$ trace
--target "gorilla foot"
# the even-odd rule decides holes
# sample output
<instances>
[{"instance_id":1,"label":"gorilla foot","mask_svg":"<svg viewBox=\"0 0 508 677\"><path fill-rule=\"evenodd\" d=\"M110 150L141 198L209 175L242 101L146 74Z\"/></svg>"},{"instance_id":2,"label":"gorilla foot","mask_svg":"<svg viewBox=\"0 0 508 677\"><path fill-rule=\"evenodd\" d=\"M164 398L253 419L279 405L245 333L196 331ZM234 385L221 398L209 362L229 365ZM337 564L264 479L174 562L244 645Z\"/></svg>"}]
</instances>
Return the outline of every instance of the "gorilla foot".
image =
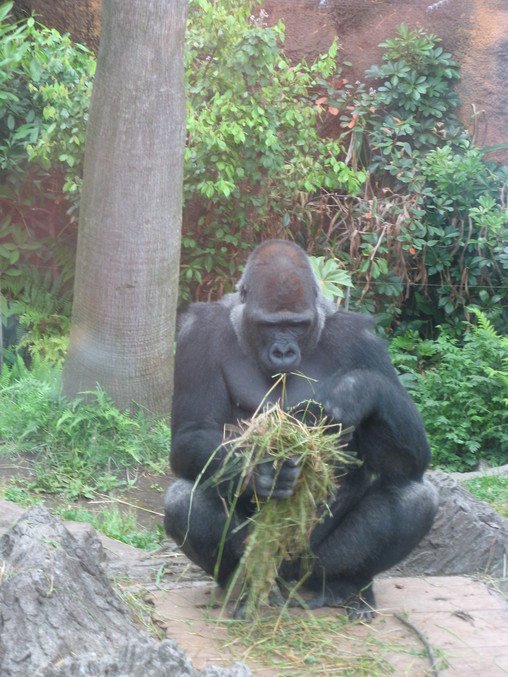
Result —
<instances>
[{"instance_id":1,"label":"gorilla foot","mask_svg":"<svg viewBox=\"0 0 508 677\"><path fill-rule=\"evenodd\" d=\"M244 593L238 601L234 611L233 617L237 620L253 620L254 612L248 608L247 599L247 593ZM292 606L283 595L277 584L275 584L269 594L267 601L267 607L272 607L281 608L285 606Z\"/></svg>"},{"instance_id":2,"label":"gorilla foot","mask_svg":"<svg viewBox=\"0 0 508 677\"><path fill-rule=\"evenodd\" d=\"M371 622L376 615L374 593L372 587L372 581L360 588L348 582L341 581L326 584L321 591L307 602L305 606L310 609L316 609L326 606L343 608L346 610L348 618L352 621Z\"/></svg>"}]
</instances>

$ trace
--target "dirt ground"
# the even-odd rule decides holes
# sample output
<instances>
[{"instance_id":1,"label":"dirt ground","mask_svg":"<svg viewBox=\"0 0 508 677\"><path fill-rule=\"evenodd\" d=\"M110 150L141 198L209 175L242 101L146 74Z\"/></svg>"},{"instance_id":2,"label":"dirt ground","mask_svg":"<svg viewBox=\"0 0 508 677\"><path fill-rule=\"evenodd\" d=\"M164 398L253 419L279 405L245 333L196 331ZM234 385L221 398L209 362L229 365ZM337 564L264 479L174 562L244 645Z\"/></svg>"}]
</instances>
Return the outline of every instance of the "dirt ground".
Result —
<instances>
[{"instance_id":1,"label":"dirt ground","mask_svg":"<svg viewBox=\"0 0 508 677\"><path fill-rule=\"evenodd\" d=\"M418 676L438 674L433 668L425 650L425 641L431 646L439 664L439 675L481 676L490 677L508 674L508 603L484 583L468 577L451 577L394 578L377 578L375 588L378 605L378 615L370 625L342 623L340 610L325 608L312 613L317 616L336 618L340 631L332 637L316 637L316 653L325 641L340 642L340 654L356 656L364 650L380 652L390 674ZM113 577L124 580L126 570L132 586L148 590L153 602L153 617L169 638L177 640L199 670L210 664L225 667L238 660L245 661L255 676L299 675L320 674L332 675L360 673L318 669L319 665L302 667L292 655L280 656L279 666L272 657L263 664L230 636L227 622L217 622L222 611L211 603L215 597L215 586L172 545L150 555L106 537L99 536L107 556L105 565ZM0 500L0 535L23 514L24 510L16 504ZM83 523L66 522L67 527L77 537L91 527Z\"/></svg>"}]
</instances>

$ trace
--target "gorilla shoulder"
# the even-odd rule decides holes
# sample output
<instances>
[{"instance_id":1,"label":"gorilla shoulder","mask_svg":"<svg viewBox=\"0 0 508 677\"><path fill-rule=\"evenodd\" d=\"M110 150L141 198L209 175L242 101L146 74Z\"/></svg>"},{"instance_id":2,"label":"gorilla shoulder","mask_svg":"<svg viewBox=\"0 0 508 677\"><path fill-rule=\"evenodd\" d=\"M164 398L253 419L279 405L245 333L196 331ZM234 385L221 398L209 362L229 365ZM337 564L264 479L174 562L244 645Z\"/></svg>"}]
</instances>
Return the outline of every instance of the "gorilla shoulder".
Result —
<instances>
[{"instance_id":1,"label":"gorilla shoulder","mask_svg":"<svg viewBox=\"0 0 508 677\"><path fill-rule=\"evenodd\" d=\"M222 346L226 340L229 344L235 338L231 335L234 334L230 320L231 309L235 304L234 299L228 297L237 297L239 294L230 294L218 301L212 302L200 302L192 303L180 317L178 321L177 350L185 347L190 350L199 351L203 349L208 351L215 346Z\"/></svg>"}]
</instances>

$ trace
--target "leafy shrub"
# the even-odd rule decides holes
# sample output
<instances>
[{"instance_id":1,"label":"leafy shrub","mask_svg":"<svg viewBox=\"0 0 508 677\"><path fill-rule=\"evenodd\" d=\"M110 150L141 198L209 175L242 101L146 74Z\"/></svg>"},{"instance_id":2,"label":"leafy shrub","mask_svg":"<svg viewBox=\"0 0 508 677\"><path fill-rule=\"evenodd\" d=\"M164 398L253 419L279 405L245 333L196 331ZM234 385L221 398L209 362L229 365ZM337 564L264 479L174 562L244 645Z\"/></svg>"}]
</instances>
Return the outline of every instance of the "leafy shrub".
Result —
<instances>
[{"instance_id":1,"label":"leafy shrub","mask_svg":"<svg viewBox=\"0 0 508 677\"><path fill-rule=\"evenodd\" d=\"M341 158L341 146L336 140L320 137L317 128L316 92L318 87L340 74L341 69L337 62L337 44L310 66L304 62L292 66L279 47L284 37L282 24L267 28L261 19L254 19L250 14L252 3L247 0L216 3L206 0L193 0L190 4L186 59L188 106L188 139L185 160L185 199L183 253L183 276L186 286L193 285L201 295L208 295L207 282L220 276L227 287L243 261L238 255L242 247L249 247L260 237L279 236L292 228L297 231L303 203L321 190L343 190L356 194L366 175L347 167Z\"/></svg>"},{"instance_id":2,"label":"leafy shrub","mask_svg":"<svg viewBox=\"0 0 508 677\"><path fill-rule=\"evenodd\" d=\"M33 18L10 24L8 19L13 3L0 4L0 169L0 250L1 290L6 300L5 316L15 313L10 307L11 300L16 299L16 314L26 311L25 301L42 314L47 310L44 306L33 306L34 300L29 298L37 286L38 294L64 292L69 299L74 266L75 229L77 217L87 114L96 61L85 48L72 44L68 37L36 24ZM66 312L70 307L60 300L60 311Z\"/></svg>"},{"instance_id":3,"label":"leafy shrub","mask_svg":"<svg viewBox=\"0 0 508 677\"><path fill-rule=\"evenodd\" d=\"M368 118L369 142L373 155L370 163L371 171L386 172L401 183L412 183L418 170L414 159L426 151L447 143L465 143L467 134L453 112L459 102L452 85L453 80L459 79L458 66L439 44L440 38L421 29L411 30L403 23L397 28L397 37L379 44L384 50L382 66L374 65L366 71L367 78L380 83L372 95L367 96L362 104L375 112Z\"/></svg>"},{"instance_id":4,"label":"leafy shrub","mask_svg":"<svg viewBox=\"0 0 508 677\"><path fill-rule=\"evenodd\" d=\"M7 23L7 18L14 2L7 2L0 6L0 53L2 61L0 80L0 169L10 169L19 174L21 164L24 170L28 159L36 164L38 170L58 169L65 177L63 192L75 192L79 186L88 109L95 69L95 59L87 49L71 42L69 38L35 23L33 18L13 24ZM42 173L35 177L36 182L48 177Z\"/></svg>"},{"instance_id":5,"label":"leafy shrub","mask_svg":"<svg viewBox=\"0 0 508 677\"><path fill-rule=\"evenodd\" d=\"M0 298L4 330L3 335L3 360L6 365L15 365L20 354L29 364L33 359L42 358L46 362L55 366L62 365L67 351L70 326L71 300L71 288L64 284L62 275L57 276L53 283L50 273L27 267L24 271L19 290L8 304L4 297Z\"/></svg>"},{"instance_id":6,"label":"leafy shrub","mask_svg":"<svg viewBox=\"0 0 508 677\"><path fill-rule=\"evenodd\" d=\"M328 195L313 205L321 222L324 214L329 226L320 236L321 242L351 273L355 287L351 296L352 305L378 313L385 330L405 332L408 328L418 328L423 335L433 336L438 325L450 324L460 332L463 320L471 318L466 308L474 303L501 329L508 320L507 262L508 258L508 210L504 197L508 169L484 161L482 151L475 147L454 113L458 100L451 84L458 78L458 67L439 45L439 37L400 25L396 37L380 44L385 48L382 65L369 68L366 75L377 85L368 91L361 85L342 110L343 142L349 144L347 160L353 165L367 168L370 179L362 196Z\"/></svg>"},{"instance_id":7,"label":"leafy shrub","mask_svg":"<svg viewBox=\"0 0 508 677\"><path fill-rule=\"evenodd\" d=\"M469 331L464 334L462 342L444 332L434 341L419 341L416 333L395 339L392 343L391 349L394 362L402 372L402 380L409 389L422 414L433 451L435 465L445 467L450 470L470 470L476 467L480 459L484 459L496 465L508 462L508 338L498 334L487 318L480 311L475 311L479 325L469 324Z\"/></svg>"},{"instance_id":8,"label":"leafy shrub","mask_svg":"<svg viewBox=\"0 0 508 677\"><path fill-rule=\"evenodd\" d=\"M443 323L459 326L463 317L470 318L466 308L473 304L481 309L500 329L508 320L508 209L502 198L508 174L508 168L499 168L483 161L481 150L473 146L455 150L449 145L429 151L419 167L425 183L408 230L408 237L426 271L425 298L415 295L413 306L408 306L415 316L428 316L434 326Z\"/></svg>"}]
</instances>

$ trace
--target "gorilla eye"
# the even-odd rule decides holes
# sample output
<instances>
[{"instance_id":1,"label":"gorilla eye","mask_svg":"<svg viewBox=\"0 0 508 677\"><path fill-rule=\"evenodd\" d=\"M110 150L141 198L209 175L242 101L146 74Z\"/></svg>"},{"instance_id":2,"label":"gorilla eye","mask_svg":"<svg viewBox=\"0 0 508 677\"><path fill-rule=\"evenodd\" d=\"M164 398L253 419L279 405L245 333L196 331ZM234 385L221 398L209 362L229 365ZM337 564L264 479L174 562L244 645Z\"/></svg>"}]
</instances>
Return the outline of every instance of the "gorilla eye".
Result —
<instances>
[{"instance_id":1,"label":"gorilla eye","mask_svg":"<svg viewBox=\"0 0 508 677\"><path fill-rule=\"evenodd\" d=\"M288 329L302 332L308 330L311 324L309 320L305 320L292 320L282 324Z\"/></svg>"}]
</instances>

